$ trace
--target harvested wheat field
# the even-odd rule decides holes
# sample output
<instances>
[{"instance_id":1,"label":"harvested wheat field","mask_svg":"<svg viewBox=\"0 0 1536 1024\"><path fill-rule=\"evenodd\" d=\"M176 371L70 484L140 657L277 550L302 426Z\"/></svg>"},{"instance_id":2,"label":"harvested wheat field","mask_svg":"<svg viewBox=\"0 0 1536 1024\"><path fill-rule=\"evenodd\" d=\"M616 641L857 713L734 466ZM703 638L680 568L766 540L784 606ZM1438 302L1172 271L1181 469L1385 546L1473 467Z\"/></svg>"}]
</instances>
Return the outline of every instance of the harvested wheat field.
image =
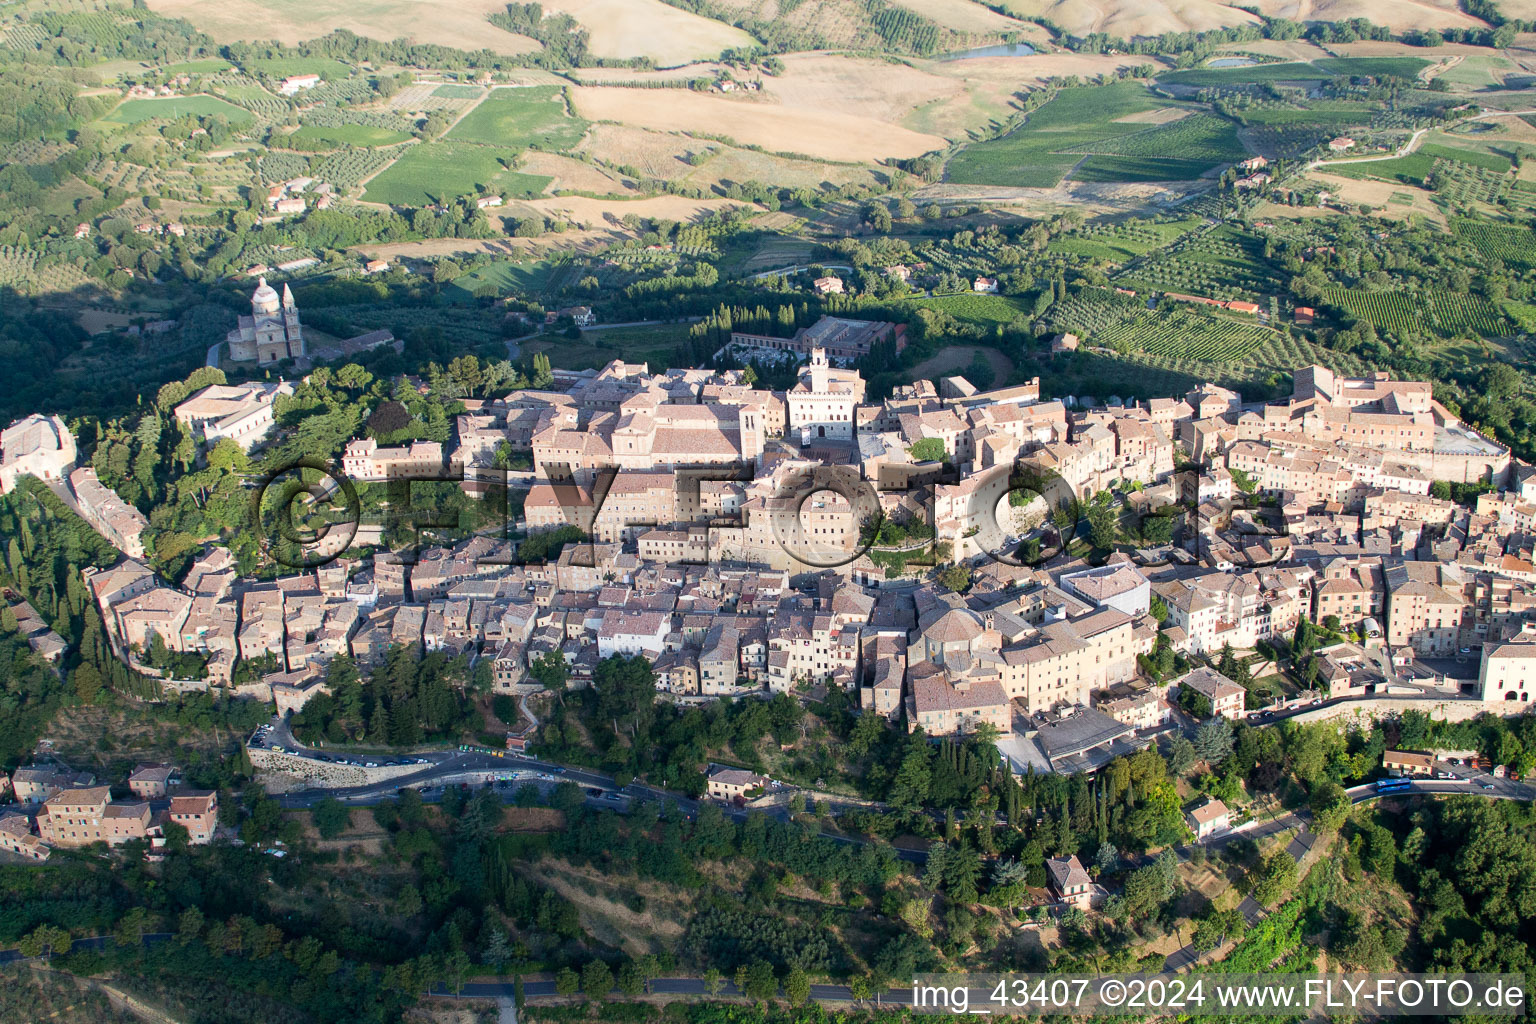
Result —
<instances>
[{"instance_id":1,"label":"harvested wheat field","mask_svg":"<svg viewBox=\"0 0 1536 1024\"><path fill-rule=\"evenodd\" d=\"M722 144L688 138L679 134L655 131L624 125L607 123L591 125L584 139L576 148L576 152L593 156L616 165L632 167L645 177L666 180L677 180L687 176L694 168L683 159L690 153L701 153L720 148Z\"/></svg>"},{"instance_id":2,"label":"harvested wheat field","mask_svg":"<svg viewBox=\"0 0 1536 1024\"><path fill-rule=\"evenodd\" d=\"M750 205L741 202L724 199L695 199L679 196L666 195L634 200L609 200L575 196L546 197L516 202L511 215L524 208L535 211L547 217L563 219L583 229L619 228L625 215L633 214L639 217L687 222L695 221L707 213L722 209Z\"/></svg>"},{"instance_id":3,"label":"harvested wheat field","mask_svg":"<svg viewBox=\"0 0 1536 1024\"><path fill-rule=\"evenodd\" d=\"M847 162L876 160L891 157L913 157L945 146L945 139L912 131L873 119L834 110L807 110L788 108L770 102L714 96L676 90L668 92L662 101L650 90L613 89L578 87L571 90L577 115L592 121L612 121L657 130L721 136L774 151Z\"/></svg>"},{"instance_id":4,"label":"harvested wheat field","mask_svg":"<svg viewBox=\"0 0 1536 1024\"><path fill-rule=\"evenodd\" d=\"M1321 173L1312 173L1309 177L1328 188L1340 202L1351 204L1370 205L1382 216L1399 218L1409 213L1417 213L1440 225L1445 225L1445 215L1432 201L1432 193L1397 182L1357 179ZM1398 201L1406 197L1412 199L1409 203Z\"/></svg>"},{"instance_id":5,"label":"harvested wheat field","mask_svg":"<svg viewBox=\"0 0 1536 1024\"><path fill-rule=\"evenodd\" d=\"M1389 26L1395 32L1432 28L1484 28L1486 23L1463 12L1455 0L1254 0L1253 6L1268 16L1302 20L1341 21L1351 18L1365 18L1376 24Z\"/></svg>"},{"instance_id":6,"label":"harvested wheat field","mask_svg":"<svg viewBox=\"0 0 1536 1024\"><path fill-rule=\"evenodd\" d=\"M807 160L798 160L755 151L719 146L714 155L698 168L690 168L683 180L693 184L706 185L720 183L759 181L786 188L817 187L827 183L836 186L849 183L875 184L875 174L869 167L862 165L834 164Z\"/></svg>"},{"instance_id":7,"label":"harvested wheat field","mask_svg":"<svg viewBox=\"0 0 1536 1024\"><path fill-rule=\"evenodd\" d=\"M1093 4L1077 0L1005 0L1004 8L1021 17L1045 19L1074 35L1086 35L1096 32L1127 39L1142 35L1154 36L1167 32L1199 31L1245 24L1260 24L1260 19L1234 6L1209 0L1142 0L1132 3Z\"/></svg>"},{"instance_id":8,"label":"harvested wheat field","mask_svg":"<svg viewBox=\"0 0 1536 1024\"><path fill-rule=\"evenodd\" d=\"M1186 108L1163 107L1150 110L1137 112L1120 118L1115 119L1115 123L1146 124L1158 125L1170 123L1181 119L1193 113L1192 109Z\"/></svg>"},{"instance_id":9,"label":"harvested wheat field","mask_svg":"<svg viewBox=\"0 0 1536 1024\"><path fill-rule=\"evenodd\" d=\"M1021 39L1031 42L1047 40L1050 36L1041 26L1002 14L971 0L894 0L895 5L911 10L944 27L960 32L987 34L1017 33Z\"/></svg>"},{"instance_id":10,"label":"harvested wheat field","mask_svg":"<svg viewBox=\"0 0 1536 1024\"><path fill-rule=\"evenodd\" d=\"M649 57L661 65L669 66L714 57L727 48L756 46L756 41L745 32L720 22L699 16L655 0L544 0L544 10L570 13L589 33L589 48L595 56L616 58Z\"/></svg>"},{"instance_id":11,"label":"harvested wheat field","mask_svg":"<svg viewBox=\"0 0 1536 1024\"><path fill-rule=\"evenodd\" d=\"M633 183L595 166L573 158L537 151L528 151L517 169L523 173L550 177L552 181L545 191L568 190L604 194L636 194Z\"/></svg>"},{"instance_id":12,"label":"harvested wheat field","mask_svg":"<svg viewBox=\"0 0 1536 1024\"><path fill-rule=\"evenodd\" d=\"M1040 86L1048 77L1076 75L1087 80L1101 74L1114 74L1122 69L1154 58L1060 52L1020 58L1002 57L926 62L921 67L930 77L960 84L961 90L956 93L937 85L929 88L940 97L914 110L901 123L912 130L956 140L966 139L975 131L1000 125L1017 111L1017 94Z\"/></svg>"},{"instance_id":13,"label":"harvested wheat field","mask_svg":"<svg viewBox=\"0 0 1536 1024\"><path fill-rule=\"evenodd\" d=\"M945 76L903 64L824 53L806 53L783 56L784 73L763 79L763 94L784 106L810 112L832 110L897 125L918 105L965 95L965 83L958 78Z\"/></svg>"},{"instance_id":14,"label":"harvested wheat field","mask_svg":"<svg viewBox=\"0 0 1536 1024\"><path fill-rule=\"evenodd\" d=\"M339 28L385 42L404 37L420 42L472 50L484 48L509 55L540 50L538 41L495 27L485 19L489 13L505 10L505 0L456 0L448 6L432 0L148 0L148 7L163 16L184 18L221 42L273 40L292 46Z\"/></svg>"}]
</instances>

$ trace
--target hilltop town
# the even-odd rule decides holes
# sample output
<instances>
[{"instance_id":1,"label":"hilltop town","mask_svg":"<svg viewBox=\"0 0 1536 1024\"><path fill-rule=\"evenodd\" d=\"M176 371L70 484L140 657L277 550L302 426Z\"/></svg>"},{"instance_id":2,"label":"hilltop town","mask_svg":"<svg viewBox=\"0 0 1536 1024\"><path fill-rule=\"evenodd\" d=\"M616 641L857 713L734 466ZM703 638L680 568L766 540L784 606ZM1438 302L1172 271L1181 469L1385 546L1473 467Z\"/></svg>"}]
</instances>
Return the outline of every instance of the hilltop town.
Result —
<instances>
[{"instance_id":1,"label":"hilltop town","mask_svg":"<svg viewBox=\"0 0 1536 1024\"><path fill-rule=\"evenodd\" d=\"M181 579L162 578L143 559L145 518L75 462L75 443L58 418L32 416L5 429L0 466L8 490L26 473L54 486L123 558L83 574L117 656L176 691L226 690L292 715L330 689L327 662L346 655L364 671L410 646L489 665L494 692L523 696L588 683L604 658L643 657L660 692L680 702L844 690L854 707L933 737L987 735L1018 771L1089 771L1146 743L1191 710L1240 719L1328 701L1315 715L1378 715L1417 705L1453 719L1527 711L1534 642L1522 625L1536 602L1536 473L1435 401L1428 384L1297 366L1289 398L1259 403L1216 385L1142 402L1042 399L1039 381L983 392L959 374L905 386L873 403L854 364L879 342L902 344L899 325L827 317L788 340L733 333L728 349L754 348L799 369L785 392L753 387L739 370L651 369L617 360L596 371L553 371L548 386L495 395L457 416L452 440L383 448L369 437L346 443L341 470L358 484L449 480L482 504L519 494L521 515L496 530L398 553L379 548L382 527L351 523L351 548L333 550L318 570L240 575L228 548L207 545ZM295 390L290 382L202 387L172 410L206 449L228 438L248 452L272 441L274 404ZM1211 672L1207 660L1288 646L1304 621L1323 633L1287 682L1265 689ZM518 558L520 547L557 537L553 560ZM164 651L191 656L192 674L165 669ZM33 646L56 659L62 640L39 630ZM253 303L278 308L265 283Z\"/></svg>"}]
</instances>

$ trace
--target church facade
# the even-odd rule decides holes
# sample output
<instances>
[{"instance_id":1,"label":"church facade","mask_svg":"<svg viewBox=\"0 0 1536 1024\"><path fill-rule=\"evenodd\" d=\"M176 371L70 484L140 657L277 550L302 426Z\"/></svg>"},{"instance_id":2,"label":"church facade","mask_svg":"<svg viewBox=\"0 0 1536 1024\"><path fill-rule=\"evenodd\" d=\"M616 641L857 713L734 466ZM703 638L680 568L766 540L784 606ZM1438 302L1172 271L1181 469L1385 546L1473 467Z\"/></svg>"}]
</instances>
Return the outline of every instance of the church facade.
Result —
<instances>
[{"instance_id":1,"label":"church facade","mask_svg":"<svg viewBox=\"0 0 1536 1024\"><path fill-rule=\"evenodd\" d=\"M286 358L302 359L306 354L303 333L297 308L289 286L285 284L281 297L262 277L252 299L252 315L239 317L239 327L227 333L227 341L231 360L237 362L254 362L260 365L268 365Z\"/></svg>"}]
</instances>

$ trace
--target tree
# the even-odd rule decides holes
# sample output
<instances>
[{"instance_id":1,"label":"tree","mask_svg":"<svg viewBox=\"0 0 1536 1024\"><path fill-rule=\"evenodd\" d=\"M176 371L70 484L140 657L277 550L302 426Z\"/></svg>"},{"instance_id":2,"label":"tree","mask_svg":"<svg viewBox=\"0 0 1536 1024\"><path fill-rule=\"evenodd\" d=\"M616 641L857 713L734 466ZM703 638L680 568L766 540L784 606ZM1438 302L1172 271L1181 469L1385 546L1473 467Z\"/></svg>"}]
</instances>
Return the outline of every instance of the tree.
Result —
<instances>
[{"instance_id":1,"label":"tree","mask_svg":"<svg viewBox=\"0 0 1536 1024\"><path fill-rule=\"evenodd\" d=\"M1309 798L1309 802L1313 815L1313 830L1321 834L1330 834L1338 830L1344 823L1352 804L1347 792L1337 783L1330 780L1323 780L1314 785Z\"/></svg>"},{"instance_id":2,"label":"tree","mask_svg":"<svg viewBox=\"0 0 1536 1024\"><path fill-rule=\"evenodd\" d=\"M1096 495L1088 504L1084 514L1088 521L1091 541L1094 547L1102 549L1113 548L1118 538L1119 511L1110 492L1104 491Z\"/></svg>"},{"instance_id":3,"label":"tree","mask_svg":"<svg viewBox=\"0 0 1536 1024\"><path fill-rule=\"evenodd\" d=\"M573 995L581 988L581 979L575 970L569 967L564 967L556 975L555 983L557 993L561 995Z\"/></svg>"},{"instance_id":4,"label":"tree","mask_svg":"<svg viewBox=\"0 0 1536 1024\"><path fill-rule=\"evenodd\" d=\"M712 997L718 996L722 989L725 981L723 974L717 968L711 967L704 972L702 979L707 993Z\"/></svg>"},{"instance_id":5,"label":"tree","mask_svg":"<svg viewBox=\"0 0 1536 1024\"><path fill-rule=\"evenodd\" d=\"M185 909L178 918L177 943L181 945L185 945L200 939L205 921L203 913L199 908L193 906Z\"/></svg>"},{"instance_id":6,"label":"tree","mask_svg":"<svg viewBox=\"0 0 1536 1024\"><path fill-rule=\"evenodd\" d=\"M1295 883L1297 875L1296 863L1285 850L1281 849L1274 852L1265 860L1253 888L1252 895L1257 902L1266 906L1272 905L1289 891Z\"/></svg>"},{"instance_id":7,"label":"tree","mask_svg":"<svg viewBox=\"0 0 1536 1024\"><path fill-rule=\"evenodd\" d=\"M809 999L811 986L810 981L804 969L798 965L794 965L786 976L783 984L785 996L792 1005L802 1005Z\"/></svg>"},{"instance_id":8,"label":"tree","mask_svg":"<svg viewBox=\"0 0 1536 1024\"><path fill-rule=\"evenodd\" d=\"M1168 769L1174 776L1182 776L1194 763L1198 759L1195 746L1185 737L1181 735L1175 737L1170 744L1167 756L1167 763Z\"/></svg>"},{"instance_id":9,"label":"tree","mask_svg":"<svg viewBox=\"0 0 1536 1024\"><path fill-rule=\"evenodd\" d=\"M620 991L631 998L636 997L644 993L647 981L635 961L627 961L619 970L617 981Z\"/></svg>"},{"instance_id":10,"label":"tree","mask_svg":"<svg viewBox=\"0 0 1536 1024\"><path fill-rule=\"evenodd\" d=\"M1202 724L1197 731L1194 743L1195 750L1200 758L1213 766L1221 764L1232 752L1234 744L1233 731L1231 721L1223 717L1212 719Z\"/></svg>"},{"instance_id":11,"label":"tree","mask_svg":"<svg viewBox=\"0 0 1536 1024\"><path fill-rule=\"evenodd\" d=\"M552 690L563 690L569 675L569 668L564 658L559 651L552 650L546 652L534 661L530 667L530 674L545 687Z\"/></svg>"},{"instance_id":12,"label":"tree","mask_svg":"<svg viewBox=\"0 0 1536 1024\"><path fill-rule=\"evenodd\" d=\"M908 452L917 461L930 461L937 462L944 461L948 455L942 438L931 437L929 438L922 438L909 447Z\"/></svg>"},{"instance_id":13,"label":"tree","mask_svg":"<svg viewBox=\"0 0 1536 1024\"><path fill-rule=\"evenodd\" d=\"M605 998L614 986L614 976L608 965L603 960L595 959L590 961L582 968L580 980L581 991L590 999L597 1000Z\"/></svg>"},{"instance_id":14,"label":"tree","mask_svg":"<svg viewBox=\"0 0 1536 1024\"><path fill-rule=\"evenodd\" d=\"M322 839L331 840L342 834L350 826L350 809L334 797L327 797L312 808L312 819L317 830Z\"/></svg>"},{"instance_id":15,"label":"tree","mask_svg":"<svg viewBox=\"0 0 1536 1024\"><path fill-rule=\"evenodd\" d=\"M938 575L939 582L948 589L956 593L961 593L969 587L971 582L971 574L969 568L960 564L952 564L941 570Z\"/></svg>"},{"instance_id":16,"label":"tree","mask_svg":"<svg viewBox=\"0 0 1536 1024\"><path fill-rule=\"evenodd\" d=\"M777 995L778 987L772 965L760 959L738 969L735 980L738 988L746 997L755 1001L765 1001L773 999Z\"/></svg>"}]
</instances>

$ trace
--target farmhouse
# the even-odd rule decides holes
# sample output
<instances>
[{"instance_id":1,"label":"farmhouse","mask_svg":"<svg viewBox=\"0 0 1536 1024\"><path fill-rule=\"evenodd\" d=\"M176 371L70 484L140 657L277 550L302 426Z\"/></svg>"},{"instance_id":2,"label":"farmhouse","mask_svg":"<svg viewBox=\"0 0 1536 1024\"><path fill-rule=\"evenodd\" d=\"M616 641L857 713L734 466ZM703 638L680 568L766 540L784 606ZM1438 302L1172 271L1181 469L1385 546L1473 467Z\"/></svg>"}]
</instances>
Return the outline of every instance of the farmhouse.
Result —
<instances>
[{"instance_id":1,"label":"farmhouse","mask_svg":"<svg viewBox=\"0 0 1536 1024\"><path fill-rule=\"evenodd\" d=\"M819 294L844 294L843 280L835 276L826 276L816 279L813 283L814 290Z\"/></svg>"},{"instance_id":2,"label":"farmhouse","mask_svg":"<svg viewBox=\"0 0 1536 1024\"><path fill-rule=\"evenodd\" d=\"M1346 136L1341 136L1333 139L1328 143L1329 149L1334 152L1341 152L1346 151L1354 147L1356 141L1351 138Z\"/></svg>"},{"instance_id":3,"label":"farmhouse","mask_svg":"<svg viewBox=\"0 0 1536 1024\"><path fill-rule=\"evenodd\" d=\"M973 282L973 292L978 293L996 294L999 290L999 285L997 279L982 276L978 276Z\"/></svg>"},{"instance_id":4,"label":"farmhouse","mask_svg":"<svg viewBox=\"0 0 1536 1024\"><path fill-rule=\"evenodd\" d=\"M281 83L278 90L281 95L292 96L303 90L311 89L319 85L322 79L319 74L305 74L286 77Z\"/></svg>"}]
</instances>

